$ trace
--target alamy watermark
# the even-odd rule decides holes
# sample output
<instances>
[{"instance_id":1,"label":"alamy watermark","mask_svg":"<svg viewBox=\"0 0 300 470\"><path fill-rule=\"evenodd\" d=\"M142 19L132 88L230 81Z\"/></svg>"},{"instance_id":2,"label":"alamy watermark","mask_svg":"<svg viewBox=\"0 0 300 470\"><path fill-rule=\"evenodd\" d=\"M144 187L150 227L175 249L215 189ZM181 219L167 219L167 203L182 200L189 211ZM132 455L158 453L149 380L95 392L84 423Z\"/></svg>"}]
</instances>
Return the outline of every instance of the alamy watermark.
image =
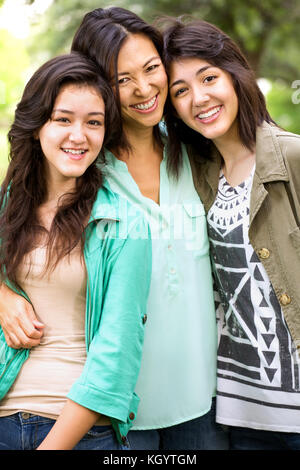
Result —
<instances>
[{"instance_id":1,"label":"alamy watermark","mask_svg":"<svg viewBox=\"0 0 300 470\"><path fill-rule=\"evenodd\" d=\"M292 103L295 104L299 104L300 102L300 80L294 80L291 86L297 90L292 94Z\"/></svg>"}]
</instances>

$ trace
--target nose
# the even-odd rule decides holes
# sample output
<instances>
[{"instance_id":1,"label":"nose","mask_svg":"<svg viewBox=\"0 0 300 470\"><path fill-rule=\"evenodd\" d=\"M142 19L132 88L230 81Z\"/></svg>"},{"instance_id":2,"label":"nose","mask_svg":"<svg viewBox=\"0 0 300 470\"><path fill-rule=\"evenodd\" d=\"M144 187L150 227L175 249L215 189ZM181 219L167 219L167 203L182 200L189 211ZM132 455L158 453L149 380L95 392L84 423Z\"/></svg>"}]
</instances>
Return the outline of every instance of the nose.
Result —
<instances>
[{"instance_id":1,"label":"nose","mask_svg":"<svg viewBox=\"0 0 300 470\"><path fill-rule=\"evenodd\" d=\"M210 99L206 89L205 91L202 87L195 85L192 90L192 94L193 106L198 107L203 105L207 103L209 100Z\"/></svg>"},{"instance_id":2,"label":"nose","mask_svg":"<svg viewBox=\"0 0 300 470\"><path fill-rule=\"evenodd\" d=\"M80 123L76 124L74 122L74 124L70 130L69 138L71 142L73 142L76 144L80 144L86 141L86 136L83 127Z\"/></svg>"},{"instance_id":3,"label":"nose","mask_svg":"<svg viewBox=\"0 0 300 470\"><path fill-rule=\"evenodd\" d=\"M135 91L136 95L148 98L151 90L151 85L148 80L144 77L143 77L136 81L136 87Z\"/></svg>"}]
</instances>

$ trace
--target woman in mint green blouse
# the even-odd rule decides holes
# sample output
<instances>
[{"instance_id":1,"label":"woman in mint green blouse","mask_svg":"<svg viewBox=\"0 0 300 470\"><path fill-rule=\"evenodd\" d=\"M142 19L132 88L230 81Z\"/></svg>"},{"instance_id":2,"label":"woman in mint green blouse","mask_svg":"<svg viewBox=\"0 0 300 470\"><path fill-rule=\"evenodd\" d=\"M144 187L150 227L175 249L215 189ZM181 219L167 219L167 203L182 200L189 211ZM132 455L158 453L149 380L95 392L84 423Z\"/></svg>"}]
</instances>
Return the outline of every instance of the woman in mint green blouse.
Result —
<instances>
[{"instance_id":1,"label":"woman in mint green blouse","mask_svg":"<svg viewBox=\"0 0 300 470\"><path fill-rule=\"evenodd\" d=\"M85 16L73 40L72 49L87 55L98 63L110 80L116 95L122 118L123 138L106 150L105 175L112 190L124 196L147 216L151 230L153 254L152 277L147 312L144 318L146 325L142 364L136 391L141 400L138 413L128 437L132 449L223 449L227 447L225 434L215 423L214 399L216 384L216 325L208 241L204 208L194 188L190 166L184 145L182 165L177 171L170 167L161 121L168 90L167 77L161 61L162 39L159 32L129 11L116 7L105 9L96 9ZM0 305L2 326L5 330L7 320L17 311L15 297L2 288L4 302ZM39 330L31 328L33 312L25 313L22 333L34 343L39 341Z\"/></svg>"}]
</instances>

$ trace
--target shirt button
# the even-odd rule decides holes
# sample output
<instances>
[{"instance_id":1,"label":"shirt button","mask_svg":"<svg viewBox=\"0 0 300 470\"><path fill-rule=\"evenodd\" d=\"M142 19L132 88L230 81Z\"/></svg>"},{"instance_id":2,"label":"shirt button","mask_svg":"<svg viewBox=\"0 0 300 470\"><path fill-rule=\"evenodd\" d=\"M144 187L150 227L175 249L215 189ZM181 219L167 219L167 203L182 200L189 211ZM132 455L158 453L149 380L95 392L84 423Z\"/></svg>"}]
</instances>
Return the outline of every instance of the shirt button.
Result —
<instances>
[{"instance_id":1,"label":"shirt button","mask_svg":"<svg viewBox=\"0 0 300 470\"><path fill-rule=\"evenodd\" d=\"M135 415L132 411L129 415L130 420L134 420L135 419Z\"/></svg>"},{"instance_id":2,"label":"shirt button","mask_svg":"<svg viewBox=\"0 0 300 470\"><path fill-rule=\"evenodd\" d=\"M145 324L147 320L147 314L144 315L142 320L143 324Z\"/></svg>"},{"instance_id":3,"label":"shirt button","mask_svg":"<svg viewBox=\"0 0 300 470\"><path fill-rule=\"evenodd\" d=\"M291 300L290 296L287 294L285 293L281 295L279 299L281 305L285 306L289 304L290 304Z\"/></svg>"},{"instance_id":4,"label":"shirt button","mask_svg":"<svg viewBox=\"0 0 300 470\"><path fill-rule=\"evenodd\" d=\"M270 254L270 251L266 248L261 248L258 252L258 254L261 259L265 259L269 258Z\"/></svg>"},{"instance_id":5,"label":"shirt button","mask_svg":"<svg viewBox=\"0 0 300 470\"><path fill-rule=\"evenodd\" d=\"M22 418L26 420L30 418L30 414L25 412L23 413L22 414Z\"/></svg>"}]
</instances>

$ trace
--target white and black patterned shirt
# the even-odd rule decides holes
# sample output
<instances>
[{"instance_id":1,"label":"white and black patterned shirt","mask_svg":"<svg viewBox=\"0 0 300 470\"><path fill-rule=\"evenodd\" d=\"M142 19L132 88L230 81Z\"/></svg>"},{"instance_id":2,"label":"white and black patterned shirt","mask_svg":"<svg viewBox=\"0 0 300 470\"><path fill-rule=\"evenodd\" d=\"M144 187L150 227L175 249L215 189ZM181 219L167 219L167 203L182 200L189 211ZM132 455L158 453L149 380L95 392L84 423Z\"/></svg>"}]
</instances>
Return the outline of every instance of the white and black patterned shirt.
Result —
<instances>
[{"instance_id":1,"label":"white and black patterned shirt","mask_svg":"<svg viewBox=\"0 0 300 470\"><path fill-rule=\"evenodd\" d=\"M250 196L254 172L254 168L248 179L236 187L231 187L222 173L220 177L217 197L208 214L208 228L213 262L217 285L221 300L219 315L218 379L217 390L217 421L223 424L275 431L300 432L300 400L299 367L300 363L280 306L266 272L250 243L248 237Z\"/></svg>"}]
</instances>

